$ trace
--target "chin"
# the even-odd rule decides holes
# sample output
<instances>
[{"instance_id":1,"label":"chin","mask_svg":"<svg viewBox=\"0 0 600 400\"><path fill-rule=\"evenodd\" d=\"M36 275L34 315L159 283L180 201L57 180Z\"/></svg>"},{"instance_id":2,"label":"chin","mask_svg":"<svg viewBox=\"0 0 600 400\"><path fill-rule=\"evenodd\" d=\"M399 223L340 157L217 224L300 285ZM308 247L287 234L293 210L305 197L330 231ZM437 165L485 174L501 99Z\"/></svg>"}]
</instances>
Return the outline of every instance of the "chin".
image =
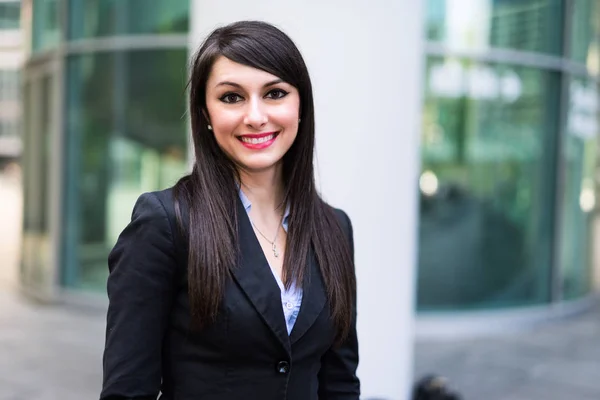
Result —
<instances>
[{"instance_id":1,"label":"chin","mask_svg":"<svg viewBox=\"0 0 600 400\"><path fill-rule=\"evenodd\" d=\"M282 158L278 159L262 160L239 160L239 165L245 170L252 172L263 172L277 167L281 164Z\"/></svg>"}]
</instances>

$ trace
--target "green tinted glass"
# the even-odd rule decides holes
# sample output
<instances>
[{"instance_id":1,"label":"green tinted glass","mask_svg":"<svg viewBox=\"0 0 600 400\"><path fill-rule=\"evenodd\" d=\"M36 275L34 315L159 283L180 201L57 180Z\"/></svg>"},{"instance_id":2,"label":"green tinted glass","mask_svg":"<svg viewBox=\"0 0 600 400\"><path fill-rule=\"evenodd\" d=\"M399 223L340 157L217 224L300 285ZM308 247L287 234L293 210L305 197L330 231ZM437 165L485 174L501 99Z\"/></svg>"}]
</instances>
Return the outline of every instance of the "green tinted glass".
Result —
<instances>
[{"instance_id":1,"label":"green tinted glass","mask_svg":"<svg viewBox=\"0 0 600 400\"><path fill-rule=\"evenodd\" d=\"M446 46L453 48L479 50L485 50L491 47L554 54L560 54L562 47L561 39L562 35L562 1L556 0L428 0L426 14L426 35L429 40L442 43Z\"/></svg>"},{"instance_id":2,"label":"green tinted glass","mask_svg":"<svg viewBox=\"0 0 600 400\"><path fill-rule=\"evenodd\" d=\"M182 118L185 110L186 50L153 50L76 55L69 58L67 68L67 138L66 181L65 250L66 270L64 276L66 285L103 289L107 273L106 259L120 232L129 221L134 202L142 192L165 188L172 185L184 174L187 162L186 118Z\"/></svg>"},{"instance_id":3,"label":"green tinted glass","mask_svg":"<svg viewBox=\"0 0 600 400\"><path fill-rule=\"evenodd\" d=\"M20 1L14 2L0 2L0 30L12 30L19 29L20 25Z\"/></svg>"},{"instance_id":4,"label":"green tinted glass","mask_svg":"<svg viewBox=\"0 0 600 400\"><path fill-rule=\"evenodd\" d=\"M597 0L577 0L573 2L573 14L571 38L571 58L576 61L590 65L590 67L596 74L600 69L598 66L600 62L600 2Z\"/></svg>"},{"instance_id":5,"label":"green tinted glass","mask_svg":"<svg viewBox=\"0 0 600 400\"><path fill-rule=\"evenodd\" d=\"M422 135L422 160L419 252L418 307L422 310L488 308L540 303L549 301L553 222L553 206L556 157L554 147L557 139L559 79L558 74L505 64L488 64L435 57L428 59Z\"/></svg>"},{"instance_id":6,"label":"green tinted glass","mask_svg":"<svg viewBox=\"0 0 600 400\"><path fill-rule=\"evenodd\" d=\"M48 50L57 47L61 39L61 32L59 22L60 21L59 14L64 0L33 0L33 16L32 39L32 45L33 51L37 51Z\"/></svg>"},{"instance_id":7,"label":"green tinted glass","mask_svg":"<svg viewBox=\"0 0 600 400\"><path fill-rule=\"evenodd\" d=\"M187 33L189 21L189 6L190 0L71 0L69 10L69 40L85 38L126 35L178 33Z\"/></svg>"},{"instance_id":8,"label":"green tinted glass","mask_svg":"<svg viewBox=\"0 0 600 400\"><path fill-rule=\"evenodd\" d=\"M564 159L565 169L564 187L562 191L561 228L560 252L561 284L563 297L569 299L585 295L590 291L591 274L592 224L596 207L596 198L594 176L597 158L598 110L598 89L595 81L583 79L571 79L569 83L569 107L567 121L567 134L563 142L562 154Z\"/></svg>"}]
</instances>

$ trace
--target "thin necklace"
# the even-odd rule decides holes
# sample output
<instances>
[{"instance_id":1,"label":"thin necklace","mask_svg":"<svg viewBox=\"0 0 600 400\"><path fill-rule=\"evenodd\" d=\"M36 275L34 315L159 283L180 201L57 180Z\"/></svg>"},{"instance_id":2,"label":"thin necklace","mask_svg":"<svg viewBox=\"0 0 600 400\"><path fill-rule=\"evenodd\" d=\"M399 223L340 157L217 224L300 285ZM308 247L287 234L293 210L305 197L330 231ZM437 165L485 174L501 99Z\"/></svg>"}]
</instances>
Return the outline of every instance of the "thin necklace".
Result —
<instances>
[{"instance_id":1,"label":"thin necklace","mask_svg":"<svg viewBox=\"0 0 600 400\"><path fill-rule=\"evenodd\" d=\"M272 245L272 249L274 256L274 257L278 258L279 257L279 253L278 251L276 242L280 228L281 222L283 221L283 217L282 215L282 219L279 225L278 225L276 233L274 238L273 241L272 241L265 236L258 228L254 223L250 217L249 218L250 221L252 225L260 235Z\"/></svg>"}]
</instances>

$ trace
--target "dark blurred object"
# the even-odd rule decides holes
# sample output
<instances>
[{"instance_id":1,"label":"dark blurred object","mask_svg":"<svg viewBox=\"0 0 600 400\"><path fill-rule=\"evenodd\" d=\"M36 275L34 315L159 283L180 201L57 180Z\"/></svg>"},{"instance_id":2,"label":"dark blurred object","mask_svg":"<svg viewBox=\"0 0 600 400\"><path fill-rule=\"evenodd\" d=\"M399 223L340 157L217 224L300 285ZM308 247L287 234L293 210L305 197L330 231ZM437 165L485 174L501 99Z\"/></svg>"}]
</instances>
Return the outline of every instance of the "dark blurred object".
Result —
<instances>
[{"instance_id":1,"label":"dark blurred object","mask_svg":"<svg viewBox=\"0 0 600 400\"><path fill-rule=\"evenodd\" d=\"M430 375L423 378L416 383L414 388L412 400L461 400L461 397L457 394L449 389L448 385L448 381L445 377Z\"/></svg>"},{"instance_id":2,"label":"dark blurred object","mask_svg":"<svg viewBox=\"0 0 600 400\"><path fill-rule=\"evenodd\" d=\"M535 268L529 267L525 245L527 237L522 224L517 221L503 208L495 206L491 200L483 198L455 184L448 184L440 187L434 196L421 195L421 216L419 228L418 278L417 303L421 310L448 310L495 307L528 301L536 287Z\"/></svg>"}]
</instances>

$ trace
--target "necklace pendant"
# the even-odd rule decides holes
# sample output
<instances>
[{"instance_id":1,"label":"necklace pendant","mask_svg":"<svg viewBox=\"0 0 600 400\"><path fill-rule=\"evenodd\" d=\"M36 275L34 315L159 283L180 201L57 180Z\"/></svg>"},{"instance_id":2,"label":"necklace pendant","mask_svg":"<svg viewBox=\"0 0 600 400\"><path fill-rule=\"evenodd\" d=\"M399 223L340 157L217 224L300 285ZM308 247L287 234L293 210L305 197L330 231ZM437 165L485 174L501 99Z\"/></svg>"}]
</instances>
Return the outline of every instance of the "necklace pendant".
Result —
<instances>
[{"instance_id":1,"label":"necklace pendant","mask_svg":"<svg viewBox=\"0 0 600 400\"><path fill-rule=\"evenodd\" d=\"M279 257L279 253L277 249L277 247L275 243L272 244L272 249L275 257L277 258Z\"/></svg>"}]
</instances>

